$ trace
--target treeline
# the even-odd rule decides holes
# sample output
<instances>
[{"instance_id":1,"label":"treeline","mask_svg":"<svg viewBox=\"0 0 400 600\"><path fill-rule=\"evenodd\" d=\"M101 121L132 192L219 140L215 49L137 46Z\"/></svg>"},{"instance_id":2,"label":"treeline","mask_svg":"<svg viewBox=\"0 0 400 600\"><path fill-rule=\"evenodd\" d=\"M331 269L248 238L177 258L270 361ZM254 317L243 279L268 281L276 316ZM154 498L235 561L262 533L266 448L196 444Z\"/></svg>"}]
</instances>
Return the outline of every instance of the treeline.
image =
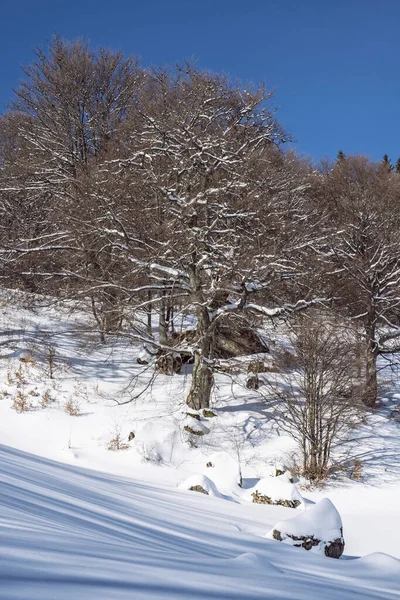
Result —
<instances>
[{"instance_id":1,"label":"treeline","mask_svg":"<svg viewBox=\"0 0 400 600\"><path fill-rule=\"evenodd\" d=\"M234 84L225 77L200 71L188 63L174 69L143 69L134 58L104 49L94 52L83 42L68 43L56 37L47 51L38 51L15 95L15 101L0 120L1 277L4 285L38 293L88 299L103 342L108 333L117 333L128 324L136 339L150 340L166 355L180 344L172 324L177 311L196 316L196 330L189 344L195 360L188 404L197 409L209 406L217 344L224 331L239 332L251 329L259 316L270 319L287 318L318 309L353 330L359 346L357 373L362 382L363 402L371 408L377 400L377 356L400 350L395 340L400 339L400 176L387 157L377 164L362 156L346 157L341 151L336 162L316 168L284 146L288 138L276 118L272 95L263 87L253 89ZM153 339L154 314L159 315L159 338Z\"/></svg>"}]
</instances>

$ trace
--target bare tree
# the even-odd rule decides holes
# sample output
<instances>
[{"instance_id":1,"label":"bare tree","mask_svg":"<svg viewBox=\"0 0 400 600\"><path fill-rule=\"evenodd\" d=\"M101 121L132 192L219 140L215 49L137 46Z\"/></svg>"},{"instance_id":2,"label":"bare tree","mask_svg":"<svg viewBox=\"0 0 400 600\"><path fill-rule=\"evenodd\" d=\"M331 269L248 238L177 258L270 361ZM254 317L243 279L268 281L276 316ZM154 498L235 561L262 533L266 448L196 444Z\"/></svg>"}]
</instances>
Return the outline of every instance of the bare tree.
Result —
<instances>
[{"instance_id":1,"label":"bare tree","mask_svg":"<svg viewBox=\"0 0 400 600\"><path fill-rule=\"evenodd\" d=\"M277 353L277 362L282 373L275 378L270 377L268 384L276 402L275 417L283 430L296 440L302 456L302 473L310 479L321 479L327 477L332 451L336 443L343 440L360 417L359 385L356 376L354 340L343 327L328 321L326 317L320 315L318 319L303 317L293 326L291 339L292 345L291 349Z\"/></svg>"},{"instance_id":2,"label":"bare tree","mask_svg":"<svg viewBox=\"0 0 400 600\"><path fill-rule=\"evenodd\" d=\"M314 246L319 257L321 270L332 289L332 296L336 298L336 304L348 318L359 324L364 342L365 353L364 364L365 384L364 403L373 408L377 399L377 359L379 355L393 353L400 349L396 341L400 336L398 313L400 302L400 215L398 208L400 189L397 176L362 157L349 157L339 162L323 177L319 179L320 191L317 210L325 214L325 221L321 226L321 241Z\"/></svg>"},{"instance_id":3,"label":"bare tree","mask_svg":"<svg viewBox=\"0 0 400 600\"><path fill-rule=\"evenodd\" d=\"M196 338L193 343L194 361L192 384L187 401L192 408L203 408L209 405L213 379L213 361L215 357L215 340L220 332L218 326L228 318L230 329L256 311L270 317L285 311L278 293L267 293L273 287L283 287L283 276L289 272L293 274L295 262L289 252L298 241L293 229L303 208L307 168L291 154L285 155L277 146L285 139L270 105L271 96L264 89L248 90L233 86L225 78L197 71L188 65L173 75L164 71L154 72L148 86L148 94L130 123L128 118L123 131L125 154L104 164L104 169L123 177L142 199L143 210L153 217L144 237L132 230L132 224L123 219L124 226L115 232L116 240L123 230L132 271L149 274L147 289L152 291L152 303L162 307L166 293L172 302L178 301L196 317ZM250 300L257 295L272 304L272 308Z\"/></svg>"}]
</instances>

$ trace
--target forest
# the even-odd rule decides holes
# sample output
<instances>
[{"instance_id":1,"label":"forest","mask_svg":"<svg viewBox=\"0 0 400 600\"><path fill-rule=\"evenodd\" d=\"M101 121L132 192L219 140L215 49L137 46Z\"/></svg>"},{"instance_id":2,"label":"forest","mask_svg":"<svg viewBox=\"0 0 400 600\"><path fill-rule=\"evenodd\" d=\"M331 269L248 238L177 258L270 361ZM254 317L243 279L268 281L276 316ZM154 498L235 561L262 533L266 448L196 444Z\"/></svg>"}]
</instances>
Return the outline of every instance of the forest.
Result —
<instances>
[{"instance_id":1,"label":"forest","mask_svg":"<svg viewBox=\"0 0 400 600\"><path fill-rule=\"evenodd\" d=\"M69 42L55 36L48 49L37 50L33 62L23 70L23 78L7 111L0 118L0 270L2 287L55 299L86 303L101 344L122 337L144 345L144 364L152 362L155 370L172 376L186 365L192 365L190 390L185 401L191 411L212 409L215 374L227 369L231 358L270 352L269 341L260 333L265 323L290 330L290 345L275 350L275 371L289 382L283 387L272 380L267 384L279 400L275 418L290 429L302 450L304 473L317 479L327 472L332 441L344 429L380 405L379 360L395 367L400 345L400 158L394 166L387 155L377 163L364 156L348 156L339 150L336 161L322 160L317 164L295 152L291 138L280 122L273 95L265 86L254 87L232 82L227 76L202 71L189 61L172 68L142 68L138 60L103 48L95 52L84 41ZM264 365L258 358L249 366L248 389L258 390ZM298 387L293 389L293 373L298 373Z\"/></svg>"}]
</instances>

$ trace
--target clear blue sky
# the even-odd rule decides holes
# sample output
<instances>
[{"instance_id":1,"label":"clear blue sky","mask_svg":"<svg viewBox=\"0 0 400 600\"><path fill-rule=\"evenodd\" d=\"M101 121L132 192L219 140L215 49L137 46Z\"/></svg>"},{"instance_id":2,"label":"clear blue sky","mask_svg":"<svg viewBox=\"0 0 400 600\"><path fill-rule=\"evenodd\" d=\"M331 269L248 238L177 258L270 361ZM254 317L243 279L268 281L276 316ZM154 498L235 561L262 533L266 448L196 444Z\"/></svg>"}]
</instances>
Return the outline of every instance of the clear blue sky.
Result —
<instances>
[{"instance_id":1,"label":"clear blue sky","mask_svg":"<svg viewBox=\"0 0 400 600\"><path fill-rule=\"evenodd\" d=\"M364 153L378 160L386 151L394 162L400 155L400 0L70 0L0 0L0 107L12 98L12 88L18 85L21 75L20 66L31 62L33 49L45 43L56 32L68 39L80 37L91 40L94 48L101 45L140 56L144 65L159 64L174 64L186 58L195 58L199 67L223 72L247 82L265 81L268 88L275 88L280 121L296 140L297 150L316 159L325 156L335 156L340 147L348 154Z\"/></svg>"}]
</instances>

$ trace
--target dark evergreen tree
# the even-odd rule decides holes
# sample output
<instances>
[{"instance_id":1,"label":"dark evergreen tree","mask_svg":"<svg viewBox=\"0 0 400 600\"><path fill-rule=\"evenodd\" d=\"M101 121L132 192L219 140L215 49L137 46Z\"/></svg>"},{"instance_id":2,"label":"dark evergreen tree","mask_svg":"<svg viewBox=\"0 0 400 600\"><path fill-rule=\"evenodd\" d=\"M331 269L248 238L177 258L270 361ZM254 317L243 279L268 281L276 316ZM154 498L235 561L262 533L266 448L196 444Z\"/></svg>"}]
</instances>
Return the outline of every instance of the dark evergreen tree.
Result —
<instances>
[{"instance_id":1,"label":"dark evergreen tree","mask_svg":"<svg viewBox=\"0 0 400 600\"><path fill-rule=\"evenodd\" d=\"M400 174L400 156L397 160L396 165L396 169L395 167L396 172Z\"/></svg>"},{"instance_id":2,"label":"dark evergreen tree","mask_svg":"<svg viewBox=\"0 0 400 600\"><path fill-rule=\"evenodd\" d=\"M390 172L393 170L393 166L387 154L384 154L383 158L382 159L382 165L384 169L388 172Z\"/></svg>"},{"instance_id":3,"label":"dark evergreen tree","mask_svg":"<svg viewBox=\"0 0 400 600\"><path fill-rule=\"evenodd\" d=\"M345 160L346 156L344 152L340 149L338 152L337 157L337 162L340 162Z\"/></svg>"}]
</instances>

